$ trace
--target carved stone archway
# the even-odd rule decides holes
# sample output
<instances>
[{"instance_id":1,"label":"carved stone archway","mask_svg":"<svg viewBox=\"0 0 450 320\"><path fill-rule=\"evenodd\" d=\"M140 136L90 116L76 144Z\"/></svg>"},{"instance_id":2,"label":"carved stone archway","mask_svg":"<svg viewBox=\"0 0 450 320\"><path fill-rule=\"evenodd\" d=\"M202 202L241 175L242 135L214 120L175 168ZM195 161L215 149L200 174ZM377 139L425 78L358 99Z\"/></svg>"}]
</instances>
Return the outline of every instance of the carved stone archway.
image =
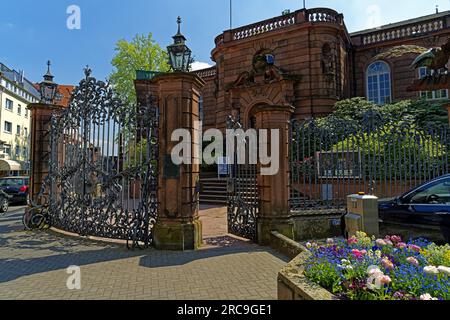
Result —
<instances>
[{"instance_id":1,"label":"carved stone archway","mask_svg":"<svg viewBox=\"0 0 450 320\"><path fill-rule=\"evenodd\" d=\"M244 126L249 127L253 112L256 106L266 105L269 106L286 106L293 107L295 100L295 84L300 81L300 76L296 75L290 75L274 65L269 57L264 65L263 60L260 56L259 58L254 60L259 62L257 66L254 65L251 71L241 73L235 81L226 85L226 97L234 115L238 115L241 122Z\"/></svg>"}]
</instances>

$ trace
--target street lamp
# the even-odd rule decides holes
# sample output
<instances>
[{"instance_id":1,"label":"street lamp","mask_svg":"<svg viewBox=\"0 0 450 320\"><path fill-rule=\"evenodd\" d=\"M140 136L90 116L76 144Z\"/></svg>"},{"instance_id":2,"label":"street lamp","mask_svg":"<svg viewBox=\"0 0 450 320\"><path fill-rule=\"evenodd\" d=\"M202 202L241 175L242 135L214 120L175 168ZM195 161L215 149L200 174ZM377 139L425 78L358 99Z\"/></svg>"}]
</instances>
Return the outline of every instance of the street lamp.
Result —
<instances>
[{"instance_id":1,"label":"street lamp","mask_svg":"<svg viewBox=\"0 0 450 320\"><path fill-rule=\"evenodd\" d=\"M192 52L185 44L186 38L181 33L180 29L181 21L181 17L178 17L177 22L178 26L178 30L177 35L173 36L174 42L173 44L167 47L168 52L169 56L169 63L171 67L174 71L181 71L188 72L193 59L191 58Z\"/></svg>"},{"instance_id":2,"label":"street lamp","mask_svg":"<svg viewBox=\"0 0 450 320\"><path fill-rule=\"evenodd\" d=\"M51 74L50 67L51 63L49 60L47 63L48 68L47 72L44 76L44 81L40 83L40 89L41 101L42 103L51 104L53 103L57 94L58 89L58 85L53 81L54 76Z\"/></svg>"}]
</instances>

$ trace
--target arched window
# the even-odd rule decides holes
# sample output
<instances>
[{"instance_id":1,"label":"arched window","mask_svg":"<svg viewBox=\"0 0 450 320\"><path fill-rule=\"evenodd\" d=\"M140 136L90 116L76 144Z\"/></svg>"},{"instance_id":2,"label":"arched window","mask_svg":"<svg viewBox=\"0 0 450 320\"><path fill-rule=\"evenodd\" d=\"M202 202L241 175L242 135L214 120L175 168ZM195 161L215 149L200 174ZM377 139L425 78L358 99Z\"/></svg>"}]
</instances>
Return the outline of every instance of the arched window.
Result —
<instances>
[{"instance_id":1,"label":"arched window","mask_svg":"<svg viewBox=\"0 0 450 320\"><path fill-rule=\"evenodd\" d=\"M387 63L379 61L373 63L368 67L366 76L367 86L367 97L369 101L380 105L384 104L391 103L391 74L390 69Z\"/></svg>"}]
</instances>

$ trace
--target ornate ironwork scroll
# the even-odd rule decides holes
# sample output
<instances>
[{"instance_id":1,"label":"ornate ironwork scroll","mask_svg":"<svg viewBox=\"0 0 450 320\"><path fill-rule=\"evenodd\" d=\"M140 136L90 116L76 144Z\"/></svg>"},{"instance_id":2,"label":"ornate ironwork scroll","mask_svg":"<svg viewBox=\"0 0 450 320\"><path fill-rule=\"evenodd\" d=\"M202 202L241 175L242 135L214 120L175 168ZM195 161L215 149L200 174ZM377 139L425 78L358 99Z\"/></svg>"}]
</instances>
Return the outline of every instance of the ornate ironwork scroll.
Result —
<instances>
[{"instance_id":1,"label":"ornate ironwork scroll","mask_svg":"<svg viewBox=\"0 0 450 320\"><path fill-rule=\"evenodd\" d=\"M230 165L228 180L228 195L227 199L228 215L228 229L229 233L257 242L257 222L259 211L259 195L257 179L257 165L253 164L239 164L237 160L237 153L235 152L233 164ZM227 122L227 128L233 130L243 129L242 125L236 120L229 116ZM250 152L249 145L244 141L238 141L238 143L246 143L246 153ZM236 144L235 151L239 148ZM241 138L238 136L238 140Z\"/></svg>"},{"instance_id":2,"label":"ornate ironwork scroll","mask_svg":"<svg viewBox=\"0 0 450 320\"><path fill-rule=\"evenodd\" d=\"M126 105L118 98L109 84L98 80L91 76L91 70L86 68L85 77L74 91L69 107L59 115L54 115L52 120L50 172L44 184L44 190L40 192L49 194L46 206L49 223L56 228L86 236L127 240L128 247L147 246L152 242L151 230L157 219L158 155L158 109L154 97L148 97L146 105L130 106Z\"/></svg>"},{"instance_id":3,"label":"ornate ironwork scroll","mask_svg":"<svg viewBox=\"0 0 450 320\"><path fill-rule=\"evenodd\" d=\"M330 117L323 119L314 119L301 122L293 120L290 150L291 170L291 211L313 211L322 210L328 214L345 210L347 195L362 192L374 194L380 198L388 198L400 195L427 181L449 172L450 131L447 124L419 124L409 119L394 119L370 110L359 120L347 120Z\"/></svg>"}]
</instances>

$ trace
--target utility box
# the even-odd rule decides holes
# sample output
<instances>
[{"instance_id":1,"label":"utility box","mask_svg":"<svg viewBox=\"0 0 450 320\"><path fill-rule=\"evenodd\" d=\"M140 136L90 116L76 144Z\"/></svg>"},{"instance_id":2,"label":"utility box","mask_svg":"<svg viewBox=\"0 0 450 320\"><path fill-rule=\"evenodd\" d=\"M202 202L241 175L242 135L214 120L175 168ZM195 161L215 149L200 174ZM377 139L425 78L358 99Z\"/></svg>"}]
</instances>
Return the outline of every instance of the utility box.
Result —
<instances>
[{"instance_id":1,"label":"utility box","mask_svg":"<svg viewBox=\"0 0 450 320\"><path fill-rule=\"evenodd\" d=\"M371 196L360 193L361 194L351 195L347 197L347 214L345 217L345 222L347 234L351 237L356 235L356 232L360 231L364 232L370 236L379 236L379 221L378 198L374 196Z\"/></svg>"}]
</instances>

